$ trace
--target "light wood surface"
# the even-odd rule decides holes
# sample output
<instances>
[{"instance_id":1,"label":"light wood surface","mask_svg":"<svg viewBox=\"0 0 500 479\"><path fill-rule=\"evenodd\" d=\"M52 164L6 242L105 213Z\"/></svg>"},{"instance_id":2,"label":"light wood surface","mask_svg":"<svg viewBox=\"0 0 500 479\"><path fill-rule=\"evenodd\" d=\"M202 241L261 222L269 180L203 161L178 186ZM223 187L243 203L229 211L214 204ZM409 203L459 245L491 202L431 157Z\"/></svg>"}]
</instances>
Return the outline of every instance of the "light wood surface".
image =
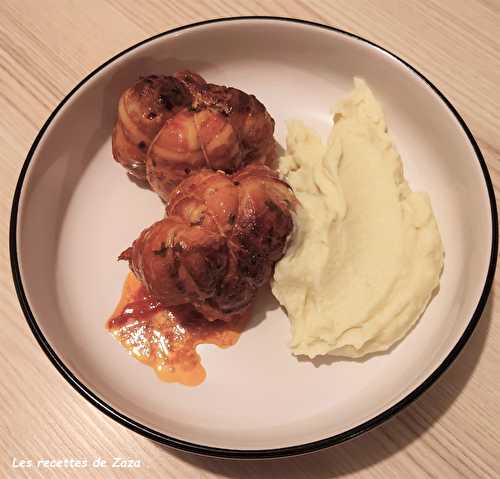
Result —
<instances>
[{"instance_id":1,"label":"light wood surface","mask_svg":"<svg viewBox=\"0 0 500 479\"><path fill-rule=\"evenodd\" d=\"M0 309L2 320L0 343L1 384L0 389L0 477L93 477L155 478L159 477L300 478L354 477L359 478L500 477L500 274L497 278L485 312L476 331L457 361L425 395L388 423L363 436L339 446L303 457L268 461L234 461L211 459L172 451L131 432L98 412L74 391L53 368L33 338L18 305L11 278L7 246L11 200L21 166L34 137L54 107L77 82L111 56L134 43L175 26L216 17L259 14L297 17L341 27L378 43L409 61L436 84L457 108L473 132L485 157L499 198L500 194L500 4L499 0L351 1L274 1L212 0L191 2L149 1L71 1L1 0L0 5L0 243ZM140 460L143 465L137 469L88 468L84 469L12 468L13 459L86 459L91 462L99 456L107 460L118 457Z\"/></svg>"}]
</instances>

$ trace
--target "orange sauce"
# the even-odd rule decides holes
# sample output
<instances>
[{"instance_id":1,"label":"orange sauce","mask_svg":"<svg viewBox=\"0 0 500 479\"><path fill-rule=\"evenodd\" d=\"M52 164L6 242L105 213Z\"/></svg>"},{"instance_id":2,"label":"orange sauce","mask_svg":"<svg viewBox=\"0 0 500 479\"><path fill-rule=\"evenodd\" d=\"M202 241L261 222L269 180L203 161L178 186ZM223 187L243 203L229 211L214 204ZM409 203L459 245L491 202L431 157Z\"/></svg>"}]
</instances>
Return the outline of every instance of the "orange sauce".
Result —
<instances>
[{"instance_id":1,"label":"orange sauce","mask_svg":"<svg viewBox=\"0 0 500 479\"><path fill-rule=\"evenodd\" d=\"M133 273L129 273L125 281L119 303L106 325L107 329L133 357L153 368L161 380L192 386L201 384L207 375L196 350L198 344L213 344L223 348L234 345L238 340L241 332L250 318L250 313L246 312L229 322L219 320L210 322L206 319L190 305L167 307L150 295Z\"/></svg>"}]
</instances>

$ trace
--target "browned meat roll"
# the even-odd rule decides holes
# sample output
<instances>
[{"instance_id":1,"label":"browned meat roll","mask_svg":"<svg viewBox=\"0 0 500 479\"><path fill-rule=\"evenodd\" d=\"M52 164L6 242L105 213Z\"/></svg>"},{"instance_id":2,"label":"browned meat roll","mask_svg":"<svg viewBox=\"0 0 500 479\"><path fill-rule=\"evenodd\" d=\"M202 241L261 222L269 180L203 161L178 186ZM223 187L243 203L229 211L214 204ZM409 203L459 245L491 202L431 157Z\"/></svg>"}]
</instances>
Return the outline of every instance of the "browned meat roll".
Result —
<instances>
[{"instance_id":1,"label":"browned meat roll","mask_svg":"<svg viewBox=\"0 0 500 479\"><path fill-rule=\"evenodd\" d=\"M229 320L252 302L258 288L270 279L275 264L284 254L287 239L293 228L292 213L296 200L289 186L278 178L276 173L264 165L249 165L231 176L219 171L203 170L193 174L177 186L168 196L167 217L145 230L129 249L122 253L120 259L128 259L131 269L151 293L167 305L191 303L209 320L221 319Z\"/></svg>"},{"instance_id":2,"label":"browned meat roll","mask_svg":"<svg viewBox=\"0 0 500 479\"><path fill-rule=\"evenodd\" d=\"M170 76L151 76L140 79L135 85L124 92L119 101L118 118L113 134L113 156L136 178L146 182L166 201L170 191L191 172L206 168L232 173L242 166L252 163L271 164L274 159L274 121L260 102L254 97L234 88L210 84L197 74L186 71Z\"/></svg>"}]
</instances>

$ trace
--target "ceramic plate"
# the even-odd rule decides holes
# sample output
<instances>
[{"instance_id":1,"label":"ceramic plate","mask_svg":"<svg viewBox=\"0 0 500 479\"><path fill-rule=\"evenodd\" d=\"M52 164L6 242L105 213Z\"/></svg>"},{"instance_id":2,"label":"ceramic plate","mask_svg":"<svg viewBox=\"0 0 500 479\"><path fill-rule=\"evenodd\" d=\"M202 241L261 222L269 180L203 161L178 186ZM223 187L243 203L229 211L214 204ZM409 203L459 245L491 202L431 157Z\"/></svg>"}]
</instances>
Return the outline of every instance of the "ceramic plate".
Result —
<instances>
[{"instance_id":1,"label":"ceramic plate","mask_svg":"<svg viewBox=\"0 0 500 479\"><path fill-rule=\"evenodd\" d=\"M303 453L340 442L376 426L416 398L446 369L468 339L484 307L494 271L498 238L494 196L485 163L472 135L450 102L414 68L385 50L354 35L328 27L300 21L271 18L239 18L206 22L175 29L139 43L109 60L77 85L55 110L37 136L22 170L13 203L11 229L12 269L21 305L34 335L56 368L78 392L111 418L151 439L192 452L231 457L265 457ZM131 358L103 328L119 297L128 266L114 259L146 226L164 215L158 196L131 183L111 154L111 136L119 94L142 74L173 72L180 69L193 69L212 83L229 84L258 96L276 120L276 139L284 145L286 119L299 118L325 136L330 126L330 107L351 91L353 75L365 78L383 105L391 133L404 161L406 175L413 189L429 192L447 253L439 292L413 331L389 353L363 361L329 360L310 361L297 360L288 350L289 322L268 291L262 292L252 321L235 347L224 350L206 344L199 347L207 374L206 382L194 388L160 382L152 370Z\"/></svg>"}]
</instances>

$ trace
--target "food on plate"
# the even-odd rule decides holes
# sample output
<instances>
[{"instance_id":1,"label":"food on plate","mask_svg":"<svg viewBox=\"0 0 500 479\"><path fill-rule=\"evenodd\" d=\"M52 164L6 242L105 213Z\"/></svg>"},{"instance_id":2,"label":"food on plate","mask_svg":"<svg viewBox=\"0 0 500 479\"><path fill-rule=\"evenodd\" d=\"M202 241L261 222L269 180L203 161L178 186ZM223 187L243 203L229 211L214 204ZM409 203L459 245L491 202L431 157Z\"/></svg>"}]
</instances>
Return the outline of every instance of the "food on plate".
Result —
<instances>
[{"instance_id":1,"label":"food on plate","mask_svg":"<svg viewBox=\"0 0 500 479\"><path fill-rule=\"evenodd\" d=\"M300 122L289 123L286 155L280 159L280 171L292 187L301 206L297 208L297 228L286 254L276 266L272 286L273 293L286 309L292 328L291 350L294 354L312 356L330 354L354 358L386 350L406 335L421 315L438 288L444 253L440 235L428 194L412 191L404 177L401 159L388 134L382 108L364 81L355 78L354 92L337 107L332 132L326 145Z\"/></svg>"},{"instance_id":2,"label":"food on plate","mask_svg":"<svg viewBox=\"0 0 500 479\"><path fill-rule=\"evenodd\" d=\"M272 291L289 316L292 330L292 353L311 357L326 354L355 358L389 349L413 327L439 286L444 254L441 239L428 194L412 191L403 175L403 164L388 134L382 109L363 79L355 79L353 93L339 105L335 113L333 129L325 145L315 133L296 120L289 123L286 154L279 159L279 172L274 171L274 121L256 98L236 89L210 84L197 74L186 71L169 76L146 76L121 95L113 138L113 155L136 179L147 182L166 204L166 216L143 231L118 259L128 261L130 270L118 305L106 327L135 358L151 366L164 381L197 386L206 376L196 349L198 344L234 345L248 321L258 289L272 279Z\"/></svg>"},{"instance_id":3,"label":"food on plate","mask_svg":"<svg viewBox=\"0 0 500 479\"><path fill-rule=\"evenodd\" d=\"M203 170L193 173L173 190L167 199L166 217L144 230L136 241L119 258L129 260L130 268L145 286L147 291L168 306L190 304L209 321L218 320L230 321L251 305L259 287L270 280L275 263L283 256L287 240L293 228L292 212L295 204L295 198L289 186L271 169L263 165L248 165L230 176L221 171Z\"/></svg>"},{"instance_id":4,"label":"food on plate","mask_svg":"<svg viewBox=\"0 0 500 479\"><path fill-rule=\"evenodd\" d=\"M160 379L167 382L174 382L189 386L199 385L207 377L196 348L200 344L212 344L225 348L235 344L250 317L250 307L230 321L207 321L190 304L168 307L149 294L142 283L130 272L125 282L120 301L107 324L107 328L132 356L154 369Z\"/></svg>"},{"instance_id":5,"label":"food on plate","mask_svg":"<svg viewBox=\"0 0 500 479\"><path fill-rule=\"evenodd\" d=\"M166 201L170 191L192 172L205 168L220 170L231 173L250 163L271 164L275 157L274 138L274 121L265 108L256 98L237 89L208 83L200 75L187 71L180 71L171 76L155 75L143 77L133 86L127 89L121 96L118 107L118 118L113 132L112 145L114 159L126 168L131 176L147 184Z\"/></svg>"}]
</instances>

